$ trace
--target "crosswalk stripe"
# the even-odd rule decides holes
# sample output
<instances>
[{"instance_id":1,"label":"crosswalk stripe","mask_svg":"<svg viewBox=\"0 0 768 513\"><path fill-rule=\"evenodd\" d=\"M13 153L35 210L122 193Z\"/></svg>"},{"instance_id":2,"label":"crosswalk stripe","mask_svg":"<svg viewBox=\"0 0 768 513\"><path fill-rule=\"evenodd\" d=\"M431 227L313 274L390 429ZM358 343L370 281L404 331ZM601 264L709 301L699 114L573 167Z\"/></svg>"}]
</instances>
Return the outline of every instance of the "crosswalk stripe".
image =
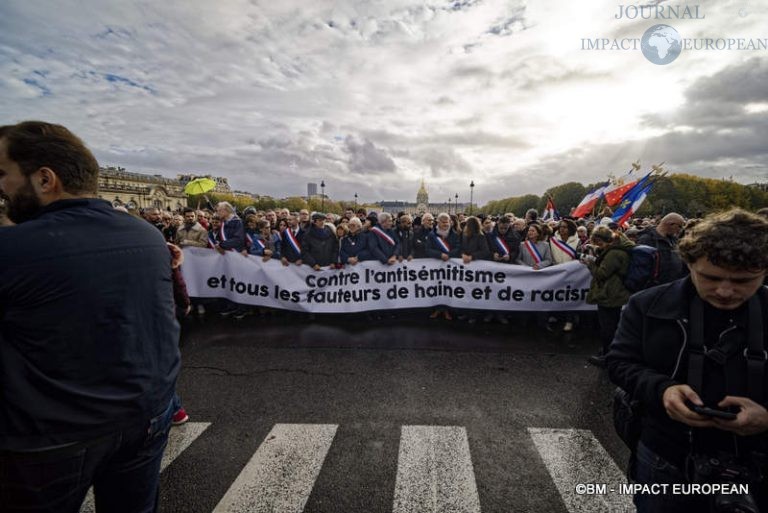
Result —
<instances>
[{"instance_id":1,"label":"crosswalk stripe","mask_svg":"<svg viewBox=\"0 0 768 513\"><path fill-rule=\"evenodd\" d=\"M300 513L305 506L339 425L285 424L276 424L216 507L213 513L233 513L237 512L260 513L265 512Z\"/></svg>"},{"instance_id":2,"label":"crosswalk stripe","mask_svg":"<svg viewBox=\"0 0 768 513\"><path fill-rule=\"evenodd\" d=\"M393 509L393 513L480 513L480 505L465 427L439 426L402 426Z\"/></svg>"},{"instance_id":3,"label":"crosswalk stripe","mask_svg":"<svg viewBox=\"0 0 768 513\"><path fill-rule=\"evenodd\" d=\"M589 430L528 428L529 433L549 472L569 513L603 511L635 512L631 495L622 495L618 493L620 483L626 483L626 478L600 443ZM597 494L588 494L580 495L576 493L576 484L607 484L607 491ZM613 486L614 492L609 491Z\"/></svg>"},{"instance_id":4,"label":"crosswalk stripe","mask_svg":"<svg viewBox=\"0 0 768 513\"><path fill-rule=\"evenodd\" d=\"M168 442L161 461L161 472L177 458L182 452L188 448L190 444L202 434L211 424L207 422L187 422L185 424L172 428L169 434ZM80 509L80 513L95 513L95 506L93 492L93 488L90 488L83 504Z\"/></svg>"}]
</instances>

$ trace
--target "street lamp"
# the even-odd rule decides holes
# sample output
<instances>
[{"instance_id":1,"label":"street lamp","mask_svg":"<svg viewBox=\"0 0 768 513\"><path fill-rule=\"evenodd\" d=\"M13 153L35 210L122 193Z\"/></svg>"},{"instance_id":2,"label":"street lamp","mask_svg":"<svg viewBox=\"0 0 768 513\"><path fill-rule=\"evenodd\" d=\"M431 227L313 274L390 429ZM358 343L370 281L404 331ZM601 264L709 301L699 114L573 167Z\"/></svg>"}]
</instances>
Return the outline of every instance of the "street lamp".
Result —
<instances>
[{"instance_id":1,"label":"street lamp","mask_svg":"<svg viewBox=\"0 0 768 513\"><path fill-rule=\"evenodd\" d=\"M454 209L454 214L457 215L458 215L458 195L456 192L455 196Z\"/></svg>"},{"instance_id":2,"label":"street lamp","mask_svg":"<svg viewBox=\"0 0 768 513\"><path fill-rule=\"evenodd\" d=\"M354 200L355 210L357 210L357 208L358 194L356 193L354 194L355 202Z\"/></svg>"},{"instance_id":3,"label":"street lamp","mask_svg":"<svg viewBox=\"0 0 768 513\"><path fill-rule=\"evenodd\" d=\"M470 211L470 215L472 215L473 203L473 190L475 185L473 180L472 182L471 180L470 187L470 205L469 207Z\"/></svg>"},{"instance_id":4,"label":"street lamp","mask_svg":"<svg viewBox=\"0 0 768 513\"><path fill-rule=\"evenodd\" d=\"M451 210L451 199L449 195L447 202L448 207L447 208L448 212L447 212L450 216Z\"/></svg>"},{"instance_id":5,"label":"street lamp","mask_svg":"<svg viewBox=\"0 0 768 513\"><path fill-rule=\"evenodd\" d=\"M324 201L325 195L324 191L325 185L324 180L321 180L321 211L325 212L324 211Z\"/></svg>"}]
</instances>

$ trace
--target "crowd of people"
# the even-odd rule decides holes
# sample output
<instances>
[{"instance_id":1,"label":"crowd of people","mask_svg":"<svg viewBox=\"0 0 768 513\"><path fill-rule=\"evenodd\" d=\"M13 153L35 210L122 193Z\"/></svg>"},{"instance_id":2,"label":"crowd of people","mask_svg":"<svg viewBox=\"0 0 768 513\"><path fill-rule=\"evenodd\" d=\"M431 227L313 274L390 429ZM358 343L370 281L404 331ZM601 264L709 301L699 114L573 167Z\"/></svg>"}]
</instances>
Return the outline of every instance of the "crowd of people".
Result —
<instances>
[{"instance_id":1,"label":"crowd of people","mask_svg":"<svg viewBox=\"0 0 768 513\"><path fill-rule=\"evenodd\" d=\"M93 486L97 511L132 513L158 511L160 467L171 424L188 420L175 391L180 362L178 321L189 314L192 306L180 271L184 247L209 247L221 253L240 252L245 258L278 259L284 266L307 265L318 271L376 259L386 266L414 258L487 260L539 269L579 259L593 274L587 301L597 306L603 350L589 360L596 365L607 365L609 377L629 399L630 414L613 418L631 452L629 477L638 485L681 484L751 485L748 492L708 494L635 493L637 512L718 511L768 511L768 378L767 374L768 308L768 208L753 214L737 209L689 221L677 213L636 220L628 228L614 224L606 211L597 219L541 220L534 209L522 216L407 215L347 210L343 216L307 212L245 210L239 215L228 202L207 210L186 209L175 214L147 207L139 220L97 198L99 164L81 140L61 125L30 121L0 127L0 389L0 487L3 511L78 512L89 488ZM637 291L627 282L633 260L640 248L653 248L657 268L648 289ZM442 308L430 316L452 319L452 313ZM563 331L571 330L574 318L565 313ZM467 323L477 318L464 311Z\"/></svg>"},{"instance_id":2,"label":"crowd of people","mask_svg":"<svg viewBox=\"0 0 768 513\"><path fill-rule=\"evenodd\" d=\"M369 260L388 265L417 258L447 259L460 257L464 264L482 260L529 267L535 270L579 259L589 266L595 276L588 301L598 306L605 348L618 320L619 311L630 295L621 286L621 276L625 273L628 260L627 250L635 244L649 245L658 251L661 265L658 282L663 283L685 276L686 270L675 250L680 235L698 219L686 220L677 213L634 220L631 226L621 227L612 221L606 209L597 218L575 219L541 219L537 211L530 208L522 218L513 214L495 215L478 214L474 216L425 213L415 217L402 212L395 215L385 212L378 213L364 209L348 209L341 215L283 209L260 211L250 207L238 214L230 203L222 202L213 209L185 209L176 213L153 208L145 208L140 214L160 230L169 242L182 247L206 247L220 252L235 251L247 257L278 260L284 265L307 265L315 269L336 269ZM509 315L502 312L459 312L459 318L470 323L478 321L508 323ZM573 331L577 315L567 314L546 316L547 325L562 321L563 332ZM254 310L233 306L221 313L241 318ZM432 311L431 317L452 320L455 314L446 308ZM198 315L204 315L205 309L202 302L196 302ZM615 255L613 249L623 249ZM601 363L598 357L592 363Z\"/></svg>"}]
</instances>

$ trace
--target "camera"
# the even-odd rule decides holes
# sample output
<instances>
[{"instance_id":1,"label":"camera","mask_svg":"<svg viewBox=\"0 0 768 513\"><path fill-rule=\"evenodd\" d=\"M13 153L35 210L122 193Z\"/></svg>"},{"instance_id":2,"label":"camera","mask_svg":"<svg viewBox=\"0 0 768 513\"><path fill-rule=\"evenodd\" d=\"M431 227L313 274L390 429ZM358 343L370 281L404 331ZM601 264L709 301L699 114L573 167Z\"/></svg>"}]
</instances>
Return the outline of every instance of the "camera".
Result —
<instances>
[{"instance_id":1,"label":"camera","mask_svg":"<svg viewBox=\"0 0 768 513\"><path fill-rule=\"evenodd\" d=\"M757 486L761 483L763 477L757 466L750 462L746 462L729 453L720 452L715 455L693 454L688 457L687 468L689 480L693 483L723 483L746 484ZM713 496L710 503L710 511L715 512L752 513L761 513L755 501L750 492L745 494L718 494Z\"/></svg>"}]
</instances>

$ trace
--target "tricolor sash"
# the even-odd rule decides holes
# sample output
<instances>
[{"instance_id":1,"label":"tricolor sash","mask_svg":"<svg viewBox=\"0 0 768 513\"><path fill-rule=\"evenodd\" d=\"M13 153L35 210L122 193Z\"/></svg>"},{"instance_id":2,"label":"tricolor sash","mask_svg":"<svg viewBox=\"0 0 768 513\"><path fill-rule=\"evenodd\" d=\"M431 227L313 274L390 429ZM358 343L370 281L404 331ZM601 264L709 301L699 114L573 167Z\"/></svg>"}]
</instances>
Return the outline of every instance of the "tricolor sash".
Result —
<instances>
[{"instance_id":1,"label":"tricolor sash","mask_svg":"<svg viewBox=\"0 0 768 513\"><path fill-rule=\"evenodd\" d=\"M384 231L377 227L373 227L369 229L377 235L388 244L391 246L395 246L396 244L395 240L384 232Z\"/></svg>"},{"instance_id":2,"label":"tricolor sash","mask_svg":"<svg viewBox=\"0 0 768 513\"><path fill-rule=\"evenodd\" d=\"M571 259L576 259L576 255L577 253L575 249L569 245L564 241L559 240L555 235L550 239L553 245L554 245L564 253L571 257Z\"/></svg>"},{"instance_id":3,"label":"tricolor sash","mask_svg":"<svg viewBox=\"0 0 768 513\"><path fill-rule=\"evenodd\" d=\"M510 254L510 250L507 244L501 237L497 236L495 238L495 243L498 248L502 254L502 256L506 256Z\"/></svg>"},{"instance_id":4,"label":"tricolor sash","mask_svg":"<svg viewBox=\"0 0 768 513\"><path fill-rule=\"evenodd\" d=\"M441 236L437 235L436 236L435 238L438 244L441 248L442 252L446 253L450 253L451 249L447 241L443 240Z\"/></svg>"},{"instance_id":5,"label":"tricolor sash","mask_svg":"<svg viewBox=\"0 0 768 513\"><path fill-rule=\"evenodd\" d=\"M263 240L258 238L255 239L253 239L252 243L256 244L262 251L267 248Z\"/></svg>"},{"instance_id":6,"label":"tricolor sash","mask_svg":"<svg viewBox=\"0 0 768 513\"><path fill-rule=\"evenodd\" d=\"M541 263L543 259L542 258L536 245L528 240L524 241L524 246L533 260L537 264Z\"/></svg>"},{"instance_id":7,"label":"tricolor sash","mask_svg":"<svg viewBox=\"0 0 768 513\"><path fill-rule=\"evenodd\" d=\"M208 236L208 244L211 249L215 249L216 245L216 242L212 233L209 233Z\"/></svg>"},{"instance_id":8,"label":"tricolor sash","mask_svg":"<svg viewBox=\"0 0 768 513\"><path fill-rule=\"evenodd\" d=\"M301 255L301 246L290 228L289 228L284 231L287 240L297 254Z\"/></svg>"},{"instance_id":9,"label":"tricolor sash","mask_svg":"<svg viewBox=\"0 0 768 513\"><path fill-rule=\"evenodd\" d=\"M225 223L223 221L220 227L220 240L222 241L226 241L227 239L226 235L225 234L224 227Z\"/></svg>"},{"instance_id":10,"label":"tricolor sash","mask_svg":"<svg viewBox=\"0 0 768 513\"><path fill-rule=\"evenodd\" d=\"M246 246L250 248L253 245L254 241L253 237L247 232L245 232Z\"/></svg>"}]
</instances>

